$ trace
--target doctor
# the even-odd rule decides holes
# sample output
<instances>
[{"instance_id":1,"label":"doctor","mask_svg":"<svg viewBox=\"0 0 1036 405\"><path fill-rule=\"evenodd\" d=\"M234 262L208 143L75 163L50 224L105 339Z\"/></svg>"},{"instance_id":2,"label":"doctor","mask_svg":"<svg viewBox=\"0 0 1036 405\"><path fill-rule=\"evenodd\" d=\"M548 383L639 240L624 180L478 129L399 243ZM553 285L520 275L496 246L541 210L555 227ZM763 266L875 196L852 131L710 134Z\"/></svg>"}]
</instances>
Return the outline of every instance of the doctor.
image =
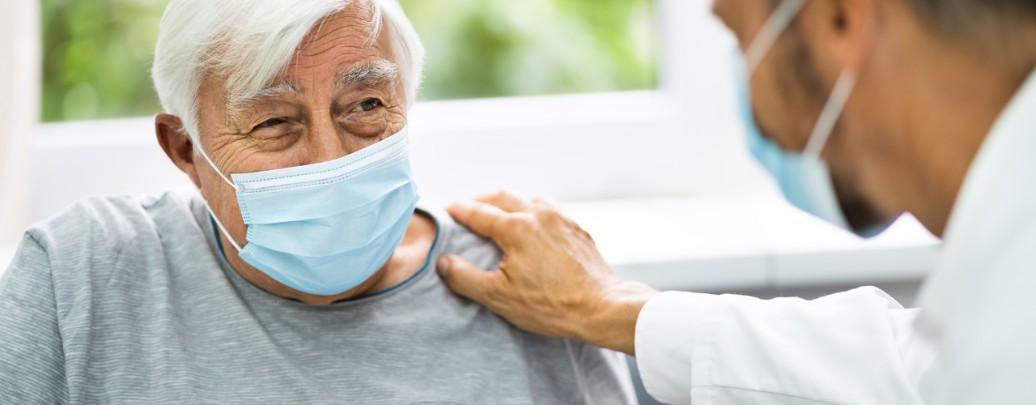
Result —
<instances>
[{"instance_id":1,"label":"doctor","mask_svg":"<svg viewBox=\"0 0 1036 405\"><path fill-rule=\"evenodd\" d=\"M443 278L459 293L480 302L518 326L541 334L573 338L636 355L647 390L659 400L675 403L715 404L1036 404L1036 75L1036 0L715 0L714 11L738 37L746 57L742 97L751 150L776 177L788 199L804 210L864 236L876 234L903 212L910 212L945 242L940 264L922 289L921 310L906 310L879 289L863 288L811 301L795 299L760 300L739 296L655 291L646 286L618 279L598 253L590 236L548 204L503 193L451 206L450 214L473 229L494 239L507 254L498 271L486 272L457 257L444 257L438 265Z\"/></svg>"}]
</instances>

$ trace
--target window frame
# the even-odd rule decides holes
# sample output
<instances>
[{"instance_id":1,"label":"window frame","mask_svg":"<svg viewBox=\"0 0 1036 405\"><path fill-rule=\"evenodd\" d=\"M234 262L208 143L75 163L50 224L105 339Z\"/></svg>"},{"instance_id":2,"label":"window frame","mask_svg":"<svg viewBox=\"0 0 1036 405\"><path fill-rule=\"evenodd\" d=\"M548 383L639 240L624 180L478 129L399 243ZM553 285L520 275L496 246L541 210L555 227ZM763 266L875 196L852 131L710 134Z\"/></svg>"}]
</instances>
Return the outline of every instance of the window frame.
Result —
<instances>
[{"instance_id":1,"label":"window frame","mask_svg":"<svg viewBox=\"0 0 1036 405\"><path fill-rule=\"evenodd\" d=\"M505 189L567 201L641 197L681 196L758 188L761 176L742 149L733 118L727 73L720 64L706 63L702 60L728 57L725 50L734 46L731 38L711 15L708 2L688 2L684 0L656 0L655 17L659 27L659 86L656 90L420 102L413 107L410 118L416 174L422 187L424 203L434 206L459 198ZM169 163L154 140L152 117L94 121L77 121L41 124L33 141L33 163L25 168L33 175L27 199L31 209L27 216L34 221L50 216L87 195L113 193L147 193L192 185ZM720 177L712 167L723 166Z\"/></svg>"}]
</instances>

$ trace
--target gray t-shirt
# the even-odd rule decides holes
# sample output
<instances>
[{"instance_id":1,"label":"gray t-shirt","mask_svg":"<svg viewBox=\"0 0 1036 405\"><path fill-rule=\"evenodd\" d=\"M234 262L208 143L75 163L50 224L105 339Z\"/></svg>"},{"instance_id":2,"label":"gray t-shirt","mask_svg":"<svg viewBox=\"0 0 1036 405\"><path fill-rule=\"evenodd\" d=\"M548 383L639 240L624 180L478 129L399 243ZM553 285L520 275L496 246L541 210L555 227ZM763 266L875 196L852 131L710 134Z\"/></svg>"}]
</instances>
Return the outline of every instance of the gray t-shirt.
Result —
<instances>
[{"instance_id":1,"label":"gray t-shirt","mask_svg":"<svg viewBox=\"0 0 1036 405\"><path fill-rule=\"evenodd\" d=\"M217 251L214 230L200 199L190 193L167 193L153 198L117 197L88 199L50 220L32 227L26 234L13 263L0 281L0 403L187 403L584 404L623 404L636 402L622 356L574 341L540 337L518 330L479 305L454 295L441 283L431 263L400 286L372 296L321 307L272 296L239 277ZM442 215L434 215L439 228L429 261L444 253L456 253L486 268L496 267L499 250Z\"/></svg>"}]
</instances>

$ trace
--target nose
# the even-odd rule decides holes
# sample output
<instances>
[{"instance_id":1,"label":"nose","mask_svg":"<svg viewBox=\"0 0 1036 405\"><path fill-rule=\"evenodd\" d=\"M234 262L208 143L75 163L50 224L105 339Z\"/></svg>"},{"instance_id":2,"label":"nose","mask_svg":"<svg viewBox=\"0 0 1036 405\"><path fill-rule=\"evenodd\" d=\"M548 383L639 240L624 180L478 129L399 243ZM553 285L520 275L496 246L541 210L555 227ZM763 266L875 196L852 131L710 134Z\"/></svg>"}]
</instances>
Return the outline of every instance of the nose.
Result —
<instances>
[{"instance_id":1,"label":"nose","mask_svg":"<svg viewBox=\"0 0 1036 405\"><path fill-rule=\"evenodd\" d=\"M350 147L348 135L335 124L334 120L321 114L314 114L320 117L313 120L308 130L308 134L305 146L307 149L305 164L312 164L325 162L335 160L354 152L359 148Z\"/></svg>"}]
</instances>

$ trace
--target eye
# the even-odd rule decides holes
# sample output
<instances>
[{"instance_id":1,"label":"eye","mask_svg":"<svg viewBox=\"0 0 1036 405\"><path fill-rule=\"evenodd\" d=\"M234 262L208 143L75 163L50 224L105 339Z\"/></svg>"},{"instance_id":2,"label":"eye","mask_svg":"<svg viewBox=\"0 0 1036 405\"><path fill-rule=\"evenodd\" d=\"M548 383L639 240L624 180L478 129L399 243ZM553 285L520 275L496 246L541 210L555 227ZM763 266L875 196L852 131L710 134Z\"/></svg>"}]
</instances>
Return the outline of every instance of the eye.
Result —
<instances>
[{"instance_id":1,"label":"eye","mask_svg":"<svg viewBox=\"0 0 1036 405\"><path fill-rule=\"evenodd\" d=\"M358 104L354 111L361 112L369 112L383 105L381 101L377 99L371 98L365 100Z\"/></svg>"},{"instance_id":2,"label":"eye","mask_svg":"<svg viewBox=\"0 0 1036 405\"><path fill-rule=\"evenodd\" d=\"M254 128L254 130L270 128L280 125L286 122L284 119L278 118L272 118L274 119L269 119L261 123Z\"/></svg>"}]
</instances>

